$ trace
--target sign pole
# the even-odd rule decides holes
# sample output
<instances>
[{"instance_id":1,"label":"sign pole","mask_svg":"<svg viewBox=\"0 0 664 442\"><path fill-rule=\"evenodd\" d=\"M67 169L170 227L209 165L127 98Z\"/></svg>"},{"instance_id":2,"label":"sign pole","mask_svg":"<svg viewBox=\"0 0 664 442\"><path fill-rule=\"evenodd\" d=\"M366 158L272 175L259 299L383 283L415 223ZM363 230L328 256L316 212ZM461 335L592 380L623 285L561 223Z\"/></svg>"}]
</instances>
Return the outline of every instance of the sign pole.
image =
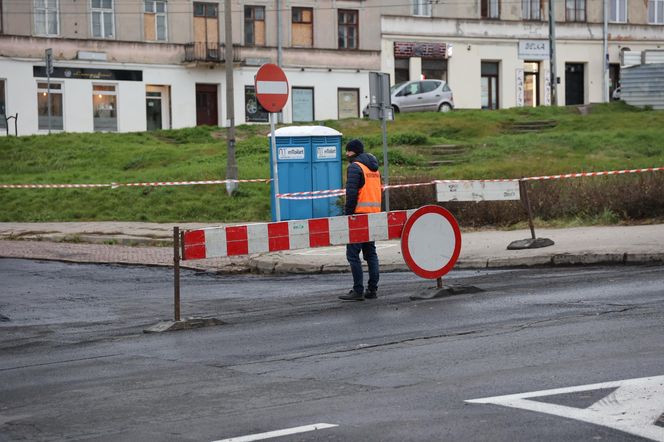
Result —
<instances>
[{"instance_id":1,"label":"sign pole","mask_svg":"<svg viewBox=\"0 0 664 442\"><path fill-rule=\"evenodd\" d=\"M387 109L384 105L381 110L382 115L381 116L382 127L383 147L384 175L384 180L385 188L384 192L385 198L385 211L390 212L389 185L389 177L387 137L387 130L386 125L387 115Z\"/></svg>"},{"instance_id":2,"label":"sign pole","mask_svg":"<svg viewBox=\"0 0 664 442\"><path fill-rule=\"evenodd\" d=\"M51 120L52 116L51 99L51 94L50 87L51 83L50 79L50 75L53 71L52 50L50 47L45 50L46 69L47 77L47 107L48 129L48 134L51 134Z\"/></svg>"},{"instance_id":3,"label":"sign pole","mask_svg":"<svg viewBox=\"0 0 664 442\"><path fill-rule=\"evenodd\" d=\"M280 209L279 186L278 171L277 152L276 147L275 124L275 112L270 112L271 142L272 155L273 167L273 181L275 197L275 209L276 221L281 221Z\"/></svg>"}]
</instances>

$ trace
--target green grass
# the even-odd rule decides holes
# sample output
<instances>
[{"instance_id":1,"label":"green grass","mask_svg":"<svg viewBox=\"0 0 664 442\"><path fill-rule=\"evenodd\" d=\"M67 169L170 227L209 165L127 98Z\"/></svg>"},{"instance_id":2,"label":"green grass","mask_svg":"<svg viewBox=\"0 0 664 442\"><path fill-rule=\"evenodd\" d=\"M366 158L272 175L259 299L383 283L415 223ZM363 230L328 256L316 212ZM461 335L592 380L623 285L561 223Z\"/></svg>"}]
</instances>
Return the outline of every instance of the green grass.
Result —
<instances>
[{"instance_id":1,"label":"green grass","mask_svg":"<svg viewBox=\"0 0 664 442\"><path fill-rule=\"evenodd\" d=\"M664 166L664 112L636 109L619 102L594 106L589 115L580 115L574 107L514 109L495 111L460 110L449 113L398 114L395 121L388 123L390 175L400 179L471 179L512 178L534 175L660 166ZM226 130L214 126L146 133L116 134L63 134L0 138L0 183L116 183L224 179L226 168ZM103 220L146 221L257 221L270 219L269 183L243 183L234 197L228 197L224 185L164 187L77 189L0 189L0 221L74 221ZM236 128L236 155L240 179L270 178L267 126L263 125L247 125ZM382 161L382 138L380 122L360 119L320 122L344 133L344 141L358 137ZM422 146L454 143L466 147L456 164L427 169ZM553 119L557 126L537 133L512 133L506 129L510 123ZM608 212L602 218L615 219Z\"/></svg>"}]
</instances>

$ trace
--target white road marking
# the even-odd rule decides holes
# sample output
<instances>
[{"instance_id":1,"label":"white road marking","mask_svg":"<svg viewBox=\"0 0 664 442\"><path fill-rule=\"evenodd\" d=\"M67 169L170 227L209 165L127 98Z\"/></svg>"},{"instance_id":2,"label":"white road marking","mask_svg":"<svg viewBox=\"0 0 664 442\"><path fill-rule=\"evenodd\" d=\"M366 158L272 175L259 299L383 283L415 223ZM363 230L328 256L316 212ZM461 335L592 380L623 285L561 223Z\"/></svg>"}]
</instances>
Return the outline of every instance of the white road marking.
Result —
<instances>
[{"instance_id":1,"label":"white road marking","mask_svg":"<svg viewBox=\"0 0 664 442\"><path fill-rule=\"evenodd\" d=\"M250 435L231 438L215 441L213 442L248 442L278 437L295 434L313 431L336 427L339 425L323 423L318 423L311 425L303 426L286 429L278 430Z\"/></svg>"},{"instance_id":2,"label":"white road marking","mask_svg":"<svg viewBox=\"0 0 664 442\"><path fill-rule=\"evenodd\" d=\"M664 376L658 376L610 382L509 395L469 400L464 402L483 404L492 404L534 411L582 421L611 428L660 442L664 442L664 428L655 425L656 420L664 413ZM578 408L547 403L530 400L531 398L602 389L618 388L610 394L586 408Z\"/></svg>"}]
</instances>

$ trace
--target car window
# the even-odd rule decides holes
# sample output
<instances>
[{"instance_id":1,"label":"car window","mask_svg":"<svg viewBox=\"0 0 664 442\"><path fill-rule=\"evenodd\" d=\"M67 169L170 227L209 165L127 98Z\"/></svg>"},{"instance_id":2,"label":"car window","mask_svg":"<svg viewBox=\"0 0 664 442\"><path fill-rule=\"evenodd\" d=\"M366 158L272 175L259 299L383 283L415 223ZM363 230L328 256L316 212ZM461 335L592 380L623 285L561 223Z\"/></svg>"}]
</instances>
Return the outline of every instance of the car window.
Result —
<instances>
[{"instance_id":1,"label":"car window","mask_svg":"<svg viewBox=\"0 0 664 442\"><path fill-rule=\"evenodd\" d=\"M423 93L430 92L434 91L437 87L438 88L441 82L437 81L425 81L421 82L421 89Z\"/></svg>"},{"instance_id":2,"label":"car window","mask_svg":"<svg viewBox=\"0 0 664 442\"><path fill-rule=\"evenodd\" d=\"M394 85L390 88L390 93L392 94L402 86L406 83L405 82L401 82Z\"/></svg>"},{"instance_id":3,"label":"car window","mask_svg":"<svg viewBox=\"0 0 664 442\"><path fill-rule=\"evenodd\" d=\"M405 96L414 95L420 93L420 87L419 82L414 82L409 84L408 84L396 95L399 96Z\"/></svg>"},{"instance_id":4,"label":"car window","mask_svg":"<svg viewBox=\"0 0 664 442\"><path fill-rule=\"evenodd\" d=\"M442 90L445 92L450 92L451 90L448 84L446 83L445 83Z\"/></svg>"}]
</instances>

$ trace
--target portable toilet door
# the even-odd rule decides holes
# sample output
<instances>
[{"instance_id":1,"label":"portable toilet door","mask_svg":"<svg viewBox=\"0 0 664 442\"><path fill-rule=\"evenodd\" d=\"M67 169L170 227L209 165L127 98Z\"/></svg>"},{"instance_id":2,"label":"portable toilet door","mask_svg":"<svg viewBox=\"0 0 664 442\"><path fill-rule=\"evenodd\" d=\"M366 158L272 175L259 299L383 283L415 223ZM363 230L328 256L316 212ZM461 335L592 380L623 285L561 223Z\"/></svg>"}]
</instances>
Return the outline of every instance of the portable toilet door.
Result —
<instances>
[{"instance_id":1,"label":"portable toilet door","mask_svg":"<svg viewBox=\"0 0 664 442\"><path fill-rule=\"evenodd\" d=\"M279 193L311 192L315 190L335 190L341 188L341 133L333 129L322 126L293 126L281 128L275 131L279 185ZM336 204L337 197L321 198L304 198L302 199L279 199L281 220L304 219L339 215L341 211ZM271 183L272 220L276 220L276 198L274 188L274 181ZM270 148L270 164L271 178L274 179L272 152Z\"/></svg>"},{"instance_id":2,"label":"portable toilet door","mask_svg":"<svg viewBox=\"0 0 664 442\"><path fill-rule=\"evenodd\" d=\"M328 135L321 135L313 136L311 141L312 151L312 180L313 190L334 190L342 188L342 164L341 133L326 127ZM342 215L342 206L337 204L339 196L316 199L311 200L313 205L312 209L314 218L336 216Z\"/></svg>"}]
</instances>

